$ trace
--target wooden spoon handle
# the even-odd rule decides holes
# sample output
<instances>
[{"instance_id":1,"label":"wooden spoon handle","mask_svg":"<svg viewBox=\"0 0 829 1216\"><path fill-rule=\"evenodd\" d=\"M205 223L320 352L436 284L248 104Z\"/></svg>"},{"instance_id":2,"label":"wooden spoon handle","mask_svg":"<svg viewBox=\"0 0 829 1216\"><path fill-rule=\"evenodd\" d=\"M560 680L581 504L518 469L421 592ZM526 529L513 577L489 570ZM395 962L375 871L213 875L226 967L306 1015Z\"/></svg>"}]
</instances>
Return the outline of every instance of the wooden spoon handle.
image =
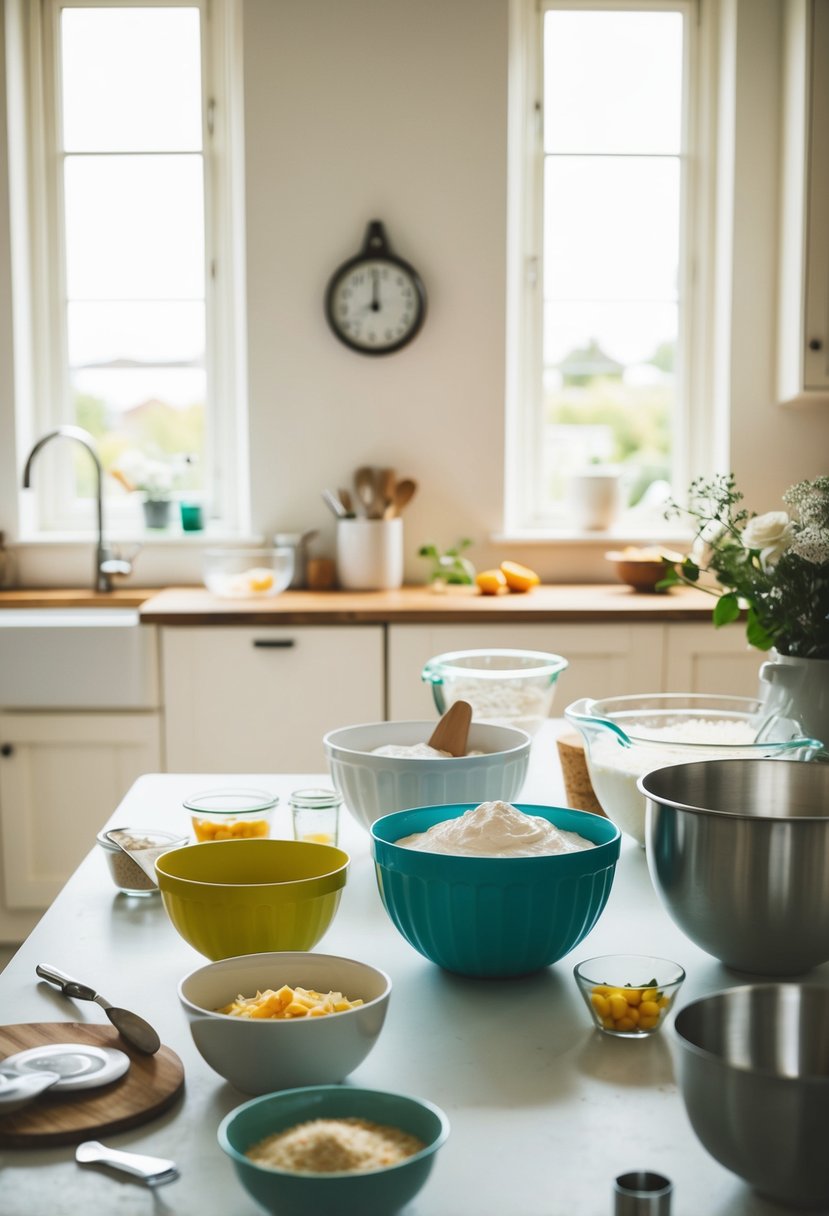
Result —
<instances>
[{"instance_id":1,"label":"wooden spoon handle","mask_svg":"<svg viewBox=\"0 0 829 1216\"><path fill-rule=\"evenodd\" d=\"M451 705L442 716L428 741L430 747L448 752L454 757L460 757L466 755L467 741L472 715L471 705L467 701L459 700Z\"/></svg>"}]
</instances>

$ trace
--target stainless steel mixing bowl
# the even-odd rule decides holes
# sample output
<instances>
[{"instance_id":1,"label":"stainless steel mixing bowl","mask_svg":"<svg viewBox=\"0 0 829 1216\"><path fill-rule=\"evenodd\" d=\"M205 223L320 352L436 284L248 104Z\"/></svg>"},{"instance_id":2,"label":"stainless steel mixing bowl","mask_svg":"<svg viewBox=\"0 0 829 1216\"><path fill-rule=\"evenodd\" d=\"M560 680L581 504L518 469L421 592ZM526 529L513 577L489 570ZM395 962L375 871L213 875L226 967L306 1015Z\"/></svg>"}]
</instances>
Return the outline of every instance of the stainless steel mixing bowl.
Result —
<instances>
[{"instance_id":1,"label":"stainless steel mixing bowl","mask_svg":"<svg viewBox=\"0 0 829 1216\"><path fill-rule=\"evenodd\" d=\"M690 1003L676 1016L675 1029L679 1046L679 1082L689 1119L702 1144L719 1162L762 1193L792 1208L826 1209L829 1204L829 1153L825 1150L829 1122L829 988L791 983L750 985L717 993Z\"/></svg>"},{"instance_id":2,"label":"stainless steel mixing bowl","mask_svg":"<svg viewBox=\"0 0 829 1216\"><path fill-rule=\"evenodd\" d=\"M795 761L737 759L703 761L652 770L639 779L638 787L647 799L646 842L648 862L654 885L673 919L692 941L733 969L769 977L798 975L829 959L829 764Z\"/></svg>"}]
</instances>

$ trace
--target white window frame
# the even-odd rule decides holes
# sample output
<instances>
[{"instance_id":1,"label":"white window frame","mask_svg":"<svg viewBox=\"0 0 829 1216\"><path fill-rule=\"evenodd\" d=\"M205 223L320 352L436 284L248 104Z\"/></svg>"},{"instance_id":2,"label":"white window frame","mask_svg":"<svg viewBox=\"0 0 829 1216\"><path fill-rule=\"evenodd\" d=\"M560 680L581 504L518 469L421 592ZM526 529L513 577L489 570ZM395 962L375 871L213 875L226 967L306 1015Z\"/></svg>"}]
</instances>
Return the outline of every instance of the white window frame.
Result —
<instances>
[{"instance_id":1,"label":"white window frame","mask_svg":"<svg viewBox=\"0 0 829 1216\"><path fill-rule=\"evenodd\" d=\"M205 486L218 530L242 534L250 529L244 272L241 0L8 0L18 8L10 24L26 68L21 81L21 120L9 135L18 150L17 164L25 167L25 182L13 189L12 208L15 296L15 356L18 448L21 461L41 433L71 421L65 300L66 296L61 157L57 156L60 97L58 50L60 11L67 8L191 7L200 9L205 230L205 299L206 317ZM33 476L33 493L20 503L22 539L86 532L94 526L94 505L76 501L67 514L66 504L72 501L72 460L54 461L54 477ZM107 502L107 531L127 535L135 513L113 498Z\"/></svg>"},{"instance_id":2,"label":"white window frame","mask_svg":"<svg viewBox=\"0 0 829 1216\"><path fill-rule=\"evenodd\" d=\"M511 0L509 73L506 405L504 534L510 537L580 539L578 534L540 512L538 451L542 417L543 335L543 24L545 12L552 9L679 11L685 15L683 127L683 147L680 228L680 340L684 358L676 373L677 397L672 430L672 485L680 498L691 476L714 470L722 450L723 426L717 427L713 318L714 235L717 77L718 0L642 0ZM650 523L647 536L670 535L677 529Z\"/></svg>"}]
</instances>

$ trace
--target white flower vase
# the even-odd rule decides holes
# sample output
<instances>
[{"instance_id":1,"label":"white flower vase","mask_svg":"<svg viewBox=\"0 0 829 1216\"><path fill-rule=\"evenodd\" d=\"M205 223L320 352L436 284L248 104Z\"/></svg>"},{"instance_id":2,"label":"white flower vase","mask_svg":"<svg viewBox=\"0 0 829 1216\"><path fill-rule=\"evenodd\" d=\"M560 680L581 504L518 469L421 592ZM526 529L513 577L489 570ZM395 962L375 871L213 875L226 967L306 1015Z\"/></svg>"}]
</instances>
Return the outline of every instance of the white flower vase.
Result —
<instances>
[{"instance_id":1,"label":"white flower vase","mask_svg":"<svg viewBox=\"0 0 829 1216\"><path fill-rule=\"evenodd\" d=\"M788 656L772 652L773 658L760 667L760 684L768 686L765 699L767 708L796 723L805 736L821 741L823 745L822 759L829 759L829 660Z\"/></svg>"}]
</instances>

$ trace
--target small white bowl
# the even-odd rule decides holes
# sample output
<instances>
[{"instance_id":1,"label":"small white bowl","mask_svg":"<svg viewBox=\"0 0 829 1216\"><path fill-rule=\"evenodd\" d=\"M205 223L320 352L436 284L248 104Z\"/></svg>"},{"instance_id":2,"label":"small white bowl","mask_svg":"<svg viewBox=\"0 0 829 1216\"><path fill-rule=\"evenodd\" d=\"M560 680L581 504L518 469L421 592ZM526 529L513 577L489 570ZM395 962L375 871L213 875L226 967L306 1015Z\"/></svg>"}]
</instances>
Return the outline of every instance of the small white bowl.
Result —
<instances>
[{"instance_id":1,"label":"small white bowl","mask_svg":"<svg viewBox=\"0 0 829 1216\"><path fill-rule=\"evenodd\" d=\"M283 1089L340 1082L354 1070L371 1051L382 1029L392 985L389 976L366 963L338 956L299 951L271 952L226 958L197 968L182 979L177 990L196 1047L207 1064L244 1094L262 1094ZM239 996L252 997L259 991L278 989L285 983L321 992L338 991L350 1000L362 999L365 1004L341 1013L294 1019L253 1019L215 1012Z\"/></svg>"},{"instance_id":2,"label":"small white bowl","mask_svg":"<svg viewBox=\"0 0 829 1216\"><path fill-rule=\"evenodd\" d=\"M387 745L411 745L428 741L437 724L433 721L403 721L363 724L338 729L325 734L323 742L332 781L354 819L367 829L381 816L416 807L476 801L511 800L519 796L529 766L531 735L518 728L472 721L467 750L480 750L483 755L446 758L398 757L374 755L373 749Z\"/></svg>"}]
</instances>

